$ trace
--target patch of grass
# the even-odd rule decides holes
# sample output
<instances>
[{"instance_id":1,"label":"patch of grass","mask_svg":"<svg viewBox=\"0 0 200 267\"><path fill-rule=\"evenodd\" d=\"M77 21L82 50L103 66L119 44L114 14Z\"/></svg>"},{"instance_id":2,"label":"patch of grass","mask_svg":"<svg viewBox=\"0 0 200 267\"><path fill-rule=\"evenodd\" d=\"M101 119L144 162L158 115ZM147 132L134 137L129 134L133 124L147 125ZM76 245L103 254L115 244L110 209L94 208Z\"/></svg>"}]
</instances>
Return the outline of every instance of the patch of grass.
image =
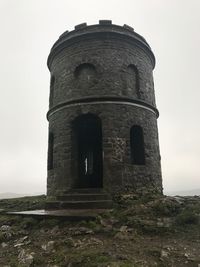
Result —
<instances>
[{"instance_id":1,"label":"patch of grass","mask_svg":"<svg viewBox=\"0 0 200 267\"><path fill-rule=\"evenodd\" d=\"M0 207L1 209L5 209L7 211L20 211L27 210L44 209L45 205L46 197L45 195L40 195L42 196L34 196L18 198L8 199L4 199L0 200Z\"/></svg>"},{"instance_id":2,"label":"patch of grass","mask_svg":"<svg viewBox=\"0 0 200 267\"><path fill-rule=\"evenodd\" d=\"M177 203L172 201L167 201L164 199L159 199L161 200L156 200L153 206L152 207L153 212L154 210L155 215L162 216L166 216L171 217L181 212L181 208L180 204Z\"/></svg>"},{"instance_id":3,"label":"patch of grass","mask_svg":"<svg viewBox=\"0 0 200 267\"><path fill-rule=\"evenodd\" d=\"M196 225L199 223L199 215L198 215L192 210L183 210L176 218L176 220L175 220L178 225L189 225L193 224Z\"/></svg>"},{"instance_id":4,"label":"patch of grass","mask_svg":"<svg viewBox=\"0 0 200 267\"><path fill-rule=\"evenodd\" d=\"M21 228L26 229L31 229L37 227L38 223L38 220L34 218L30 217L25 217L27 218L23 218L22 217L21 222L20 224Z\"/></svg>"},{"instance_id":5,"label":"patch of grass","mask_svg":"<svg viewBox=\"0 0 200 267\"><path fill-rule=\"evenodd\" d=\"M87 225L86 226L92 230L94 230L95 231L100 229L100 226L98 222L96 221L88 221Z\"/></svg>"},{"instance_id":6,"label":"patch of grass","mask_svg":"<svg viewBox=\"0 0 200 267\"><path fill-rule=\"evenodd\" d=\"M6 241L6 238L5 233L1 232L0 233L0 242Z\"/></svg>"},{"instance_id":7,"label":"patch of grass","mask_svg":"<svg viewBox=\"0 0 200 267\"><path fill-rule=\"evenodd\" d=\"M12 216L4 215L0 215L0 226L5 225L10 225L10 226L16 223L17 222L19 222L20 217L18 216Z\"/></svg>"},{"instance_id":8,"label":"patch of grass","mask_svg":"<svg viewBox=\"0 0 200 267\"><path fill-rule=\"evenodd\" d=\"M35 264L30 266L44 266L44 259L39 253L35 255L34 256L34 262L33 263Z\"/></svg>"},{"instance_id":9,"label":"patch of grass","mask_svg":"<svg viewBox=\"0 0 200 267\"><path fill-rule=\"evenodd\" d=\"M10 257L9 264L8 266L13 267L19 267L19 263L17 257L12 257L11 259Z\"/></svg>"},{"instance_id":10,"label":"patch of grass","mask_svg":"<svg viewBox=\"0 0 200 267\"><path fill-rule=\"evenodd\" d=\"M109 264L112 260L110 256L106 255L102 249L93 247L87 247L87 249L83 248L77 250L73 250L73 252L69 250L67 251L68 253L65 252L65 261L67 261L71 263L70 267L71 266L82 266L80 267L88 266L86 267L108 266L108 262Z\"/></svg>"},{"instance_id":11,"label":"patch of grass","mask_svg":"<svg viewBox=\"0 0 200 267\"><path fill-rule=\"evenodd\" d=\"M40 222L40 227L52 228L56 226L58 226L63 222L58 219L51 218L53 219L45 219Z\"/></svg>"},{"instance_id":12,"label":"patch of grass","mask_svg":"<svg viewBox=\"0 0 200 267\"><path fill-rule=\"evenodd\" d=\"M126 262L124 263L120 263L120 267L136 267L136 265L132 265L134 264L130 262Z\"/></svg>"}]
</instances>

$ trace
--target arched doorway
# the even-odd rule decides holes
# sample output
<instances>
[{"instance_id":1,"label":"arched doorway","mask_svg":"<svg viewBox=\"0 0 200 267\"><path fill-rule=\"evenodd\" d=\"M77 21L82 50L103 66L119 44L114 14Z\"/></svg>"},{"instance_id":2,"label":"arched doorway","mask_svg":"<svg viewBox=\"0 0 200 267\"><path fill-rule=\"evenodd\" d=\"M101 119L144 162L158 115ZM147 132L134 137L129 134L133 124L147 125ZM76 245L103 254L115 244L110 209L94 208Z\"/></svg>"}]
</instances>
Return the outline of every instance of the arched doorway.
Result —
<instances>
[{"instance_id":1,"label":"arched doorway","mask_svg":"<svg viewBox=\"0 0 200 267\"><path fill-rule=\"evenodd\" d=\"M77 169L76 171L77 177L75 184L75 188L98 188L103 186L102 176L103 174L102 146L102 134L101 121L96 115L90 114L81 115L74 120L74 134L75 140L74 147L76 156L75 159L77 161L75 165Z\"/></svg>"}]
</instances>

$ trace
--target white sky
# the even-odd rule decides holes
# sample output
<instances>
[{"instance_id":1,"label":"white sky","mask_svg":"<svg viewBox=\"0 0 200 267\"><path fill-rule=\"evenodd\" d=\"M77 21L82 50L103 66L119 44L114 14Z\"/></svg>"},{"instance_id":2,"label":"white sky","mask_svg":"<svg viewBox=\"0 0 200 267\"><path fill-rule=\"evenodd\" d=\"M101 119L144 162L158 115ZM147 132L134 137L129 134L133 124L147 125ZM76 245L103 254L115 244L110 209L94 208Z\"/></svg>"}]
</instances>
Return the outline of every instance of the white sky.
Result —
<instances>
[{"instance_id":1,"label":"white sky","mask_svg":"<svg viewBox=\"0 0 200 267\"><path fill-rule=\"evenodd\" d=\"M154 73L154 78L157 106L160 112L160 116L158 120L161 154L162 160L163 183L165 191L178 190L183 190L200 188L200 108L199 104L200 94L199 84L200 76L200 0L98 0L71 1L67 0L0 0L0 34L1 42L0 57L1 61L0 68L1 95L0 114L0 192L33 193L46 191L46 169L48 124L46 118L46 113L48 109L49 85L49 74L46 64L47 57L50 49L61 33L67 30L72 30L74 26L80 23L97 24L99 19L112 19L113 23L121 25L127 24L133 27L135 31L144 36L154 51L157 63Z\"/></svg>"}]
</instances>

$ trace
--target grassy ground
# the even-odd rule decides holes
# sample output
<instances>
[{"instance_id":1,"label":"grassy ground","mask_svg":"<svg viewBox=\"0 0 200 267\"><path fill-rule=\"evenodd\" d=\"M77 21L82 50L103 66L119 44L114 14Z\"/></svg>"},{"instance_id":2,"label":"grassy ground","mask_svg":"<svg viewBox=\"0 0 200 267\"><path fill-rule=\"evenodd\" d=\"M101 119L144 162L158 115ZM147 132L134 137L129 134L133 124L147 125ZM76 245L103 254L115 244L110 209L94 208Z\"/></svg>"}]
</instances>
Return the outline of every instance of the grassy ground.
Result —
<instances>
[{"instance_id":1,"label":"grassy ground","mask_svg":"<svg viewBox=\"0 0 200 267\"><path fill-rule=\"evenodd\" d=\"M76 266L95 267L113 267L152 266L168 266L181 267L183 266L200 267L200 197L185 197L180 198L164 197L155 198L150 196L140 197L130 194L117 198L114 209L98 217L93 221L88 221L70 222L66 220L53 219L44 219L31 217L9 216L0 212L0 267L6 267L33 266L50 267L63 266L72 267ZM0 200L0 208L8 211L39 209L44 208L45 196L29 197L16 199L4 200Z\"/></svg>"}]
</instances>

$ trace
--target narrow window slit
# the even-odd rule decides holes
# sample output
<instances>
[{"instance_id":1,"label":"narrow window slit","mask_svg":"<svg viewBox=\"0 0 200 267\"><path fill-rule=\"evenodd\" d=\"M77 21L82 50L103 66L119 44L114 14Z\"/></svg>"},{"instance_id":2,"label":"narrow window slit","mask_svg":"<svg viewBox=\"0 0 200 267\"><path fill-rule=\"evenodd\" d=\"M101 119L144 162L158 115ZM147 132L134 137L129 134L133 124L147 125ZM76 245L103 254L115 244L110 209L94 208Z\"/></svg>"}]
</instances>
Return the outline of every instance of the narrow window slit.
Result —
<instances>
[{"instance_id":1,"label":"narrow window slit","mask_svg":"<svg viewBox=\"0 0 200 267\"><path fill-rule=\"evenodd\" d=\"M130 138L131 156L131 163L137 165L143 165L145 164L145 160L144 143L143 131L142 127L135 125L131 127L130 134Z\"/></svg>"},{"instance_id":2,"label":"narrow window slit","mask_svg":"<svg viewBox=\"0 0 200 267\"><path fill-rule=\"evenodd\" d=\"M53 155L54 141L54 137L53 133L49 133L49 138L48 153L48 170L49 170L53 169L54 165L53 167Z\"/></svg>"}]
</instances>

